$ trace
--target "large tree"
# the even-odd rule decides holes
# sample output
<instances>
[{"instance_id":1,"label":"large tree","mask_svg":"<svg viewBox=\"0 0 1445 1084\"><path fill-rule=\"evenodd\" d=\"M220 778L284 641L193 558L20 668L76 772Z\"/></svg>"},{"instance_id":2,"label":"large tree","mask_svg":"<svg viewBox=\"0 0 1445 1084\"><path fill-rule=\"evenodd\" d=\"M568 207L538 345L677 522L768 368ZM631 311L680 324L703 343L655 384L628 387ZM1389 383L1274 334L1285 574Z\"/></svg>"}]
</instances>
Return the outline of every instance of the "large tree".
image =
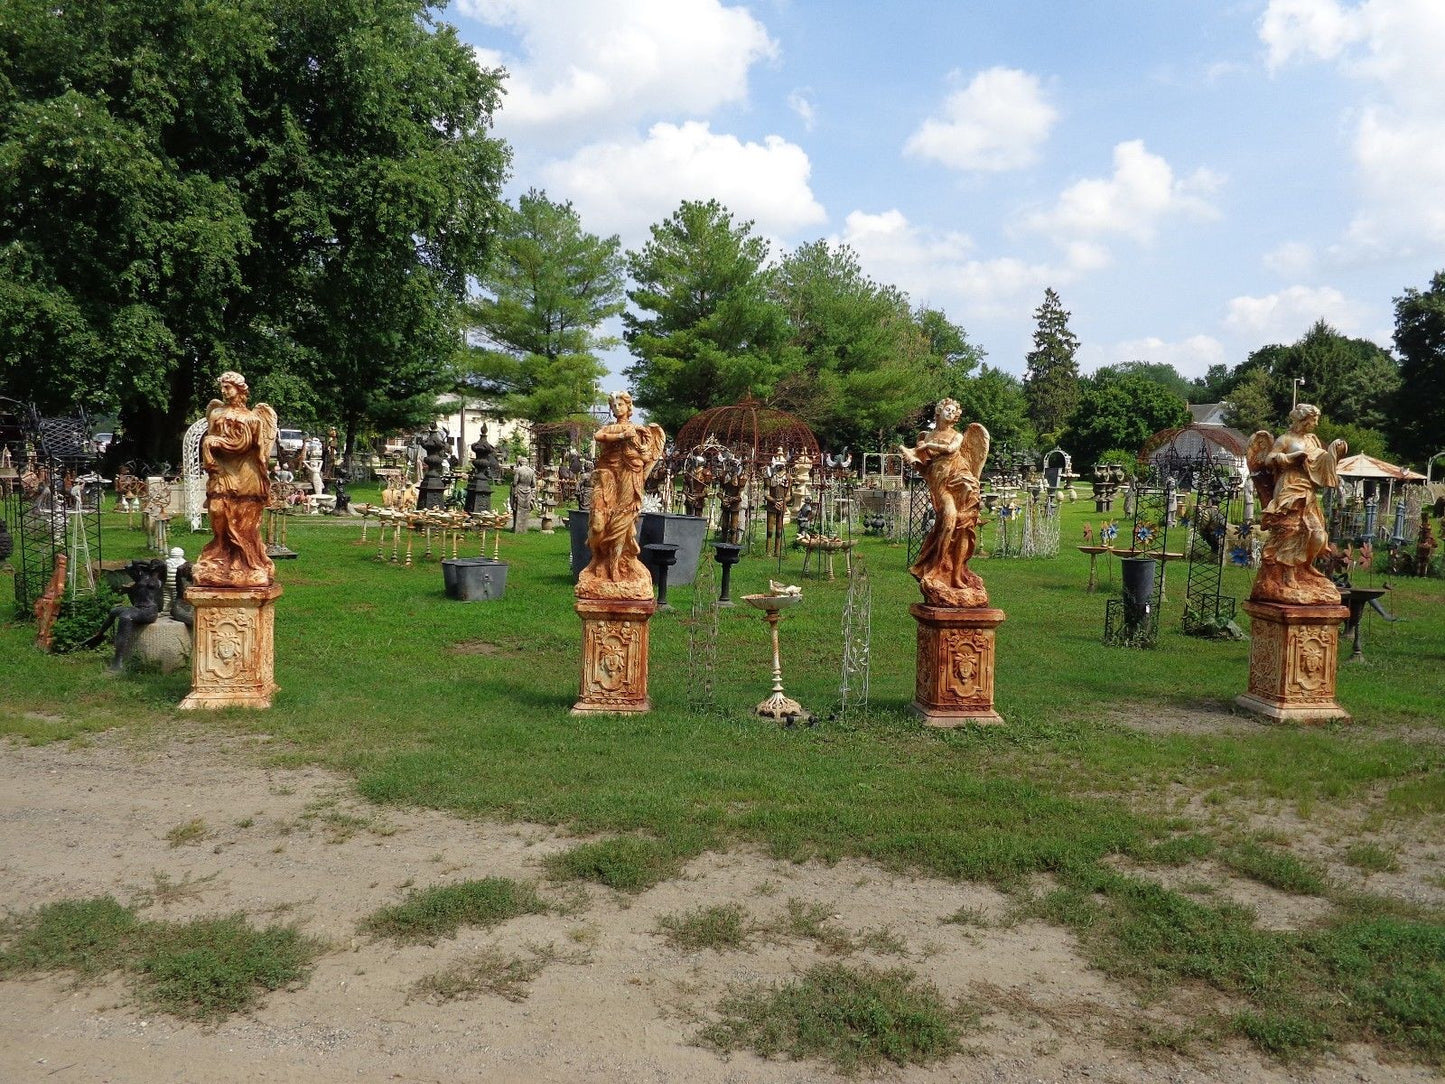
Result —
<instances>
[{"instance_id":1,"label":"large tree","mask_svg":"<svg viewBox=\"0 0 1445 1084\"><path fill-rule=\"evenodd\" d=\"M1112 374L1116 376L1137 375L1153 382L1188 402L1192 384L1182 376L1172 364L1164 362L1153 362L1142 360L1130 361L1103 366L1093 375Z\"/></svg>"},{"instance_id":2,"label":"large tree","mask_svg":"<svg viewBox=\"0 0 1445 1084\"><path fill-rule=\"evenodd\" d=\"M784 354L788 374L775 390L774 402L806 419L825 444L861 446L868 438L890 433L930 397L930 387L948 365L948 351L956 354L960 365L972 360L961 330L947 323L941 312L926 316L927 326L912 313L907 296L895 288L878 284L865 275L852 248L818 241L798 247L784 258L772 279L774 296L787 314L788 340ZM932 353L935 340L941 354Z\"/></svg>"},{"instance_id":3,"label":"large tree","mask_svg":"<svg viewBox=\"0 0 1445 1084\"><path fill-rule=\"evenodd\" d=\"M1434 275L1427 291L1407 287L1404 294L1394 299L1395 313L1394 343L1402 359L1399 391L1394 401L1395 441L1401 451L1415 463L1422 464L1428 456L1445 449L1445 270Z\"/></svg>"},{"instance_id":4,"label":"large tree","mask_svg":"<svg viewBox=\"0 0 1445 1084\"><path fill-rule=\"evenodd\" d=\"M1149 377L1135 373L1118 374L1102 371L1084 382L1065 440L1077 461L1086 467L1095 463L1104 452L1117 449L1136 453L1149 437L1162 430L1189 424L1190 413L1183 397L1166 389Z\"/></svg>"},{"instance_id":5,"label":"large tree","mask_svg":"<svg viewBox=\"0 0 1445 1084\"><path fill-rule=\"evenodd\" d=\"M979 422L987 428L996 443L1007 442L1016 447L1031 447L1035 442L1035 434L1028 416L1028 406L1020 378L984 363L977 374L954 384L947 393L960 402L963 421Z\"/></svg>"},{"instance_id":6,"label":"large tree","mask_svg":"<svg viewBox=\"0 0 1445 1084\"><path fill-rule=\"evenodd\" d=\"M1042 440L1047 440L1061 431L1072 415L1079 397L1079 372L1075 357L1080 343L1067 324L1071 314L1063 308L1059 295L1049 287L1042 303L1035 313L1036 327L1033 337L1034 348L1027 354L1024 386L1030 417Z\"/></svg>"},{"instance_id":7,"label":"large tree","mask_svg":"<svg viewBox=\"0 0 1445 1084\"><path fill-rule=\"evenodd\" d=\"M472 352L473 387L504 414L537 422L554 422L586 411L597 399L597 383L607 371L597 354L617 342L599 334L599 325L624 309L623 255L618 237L600 238L585 231L571 203L556 203L532 189L502 219L494 255L479 282L484 294L471 308L472 325L485 341Z\"/></svg>"},{"instance_id":8,"label":"large tree","mask_svg":"<svg viewBox=\"0 0 1445 1084\"><path fill-rule=\"evenodd\" d=\"M1236 386L1230 389L1231 398L1238 393L1240 383L1252 372L1262 370L1268 377L1267 385L1274 415L1283 418L1294 400L1312 402L1334 421L1380 429L1388 424L1389 406L1399 385L1398 365L1388 352L1369 340L1345 336L1320 319L1293 344L1271 344L1254 351L1236 372Z\"/></svg>"},{"instance_id":9,"label":"large tree","mask_svg":"<svg viewBox=\"0 0 1445 1084\"><path fill-rule=\"evenodd\" d=\"M386 425L430 409L459 341L459 308L469 274L479 270L495 217L508 152L488 131L500 84L421 0L233 0L182 5L162 0L82 0L62 5L12 0L0 30L0 379L47 410L66 410L74 401L121 414L131 454L150 460L173 457L184 421L211 396L220 369L241 367L258 387L343 423L350 443L364 424Z\"/></svg>"},{"instance_id":10,"label":"large tree","mask_svg":"<svg viewBox=\"0 0 1445 1084\"><path fill-rule=\"evenodd\" d=\"M627 294L636 310L623 313L624 337L636 361L626 372L634 384L636 403L671 433L697 411L738 401L744 394L768 395L782 371L780 351L788 332L782 308L769 295L768 242L754 235L752 222L737 222L719 202L684 201L668 219L651 227L651 237L641 250L627 253L627 269L635 285Z\"/></svg>"}]
</instances>

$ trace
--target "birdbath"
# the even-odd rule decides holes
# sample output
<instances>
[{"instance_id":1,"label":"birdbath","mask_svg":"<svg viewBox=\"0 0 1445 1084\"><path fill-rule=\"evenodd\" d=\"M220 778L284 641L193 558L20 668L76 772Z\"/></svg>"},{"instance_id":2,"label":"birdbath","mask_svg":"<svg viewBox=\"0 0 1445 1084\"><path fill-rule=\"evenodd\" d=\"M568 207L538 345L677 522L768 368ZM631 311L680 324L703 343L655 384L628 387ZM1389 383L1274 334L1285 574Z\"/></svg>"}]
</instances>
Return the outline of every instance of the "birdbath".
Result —
<instances>
[{"instance_id":1,"label":"birdbath","mask_svg":"<svg viewBox=\"0 0 1445 1084\"><path fill-rule=\"evenodd\" d=\"M675 544L657 543L643 546L644 562L651 568L657 588L657 608L661 611L670 611L671 607L667 600L668 578L668 569L676 563L679 546Z\"/></svg>"},{"instance_id":2,"label":"birdbath","mask_svg":"<svg viewBox=\"0 0 1445 1084\"><path fill-rule=\"evenodd\" d=\"M745 602L764 611L766 619L771 628L771 635L773 655L773 685L771 694L756 707L755 714L781 723L806 722L811 721L812 717L797 701L787 697L783 690L779 645L778 629L782 611L796 607L802 600L801 594L755 594L742 596Z\"/></svg>"},{"instance_id":3,"label":"birdbath","mask_svg":"<svg viewBox=\"0 0 1445 1084\"><path fill-rule=\"evenodd\" d=\"M717 605L732 607L734 603L730 596L730 579L733 566L739 561L741 545L736 543L718 542L713 544L716 551L714 560L722 566L721 589Z\"/></svg>"},{"instance_id":4,"label":"birdbath","mask_svg":"<svg viewBox=\"0 0 1445 1084\"><path fill-rule=\"evenodd\" d=\"M1347 587L1340 590L1343 602L1349 608L1350 614L1344 629L1345 633L1353 635L1353 648L1351 659L1363 659L1361 643L1360 625L1364 608L1372 599L1377 599L1385 593L1384 588L1371 588Z\"/></svg>"},{"instance_id":5,"label":"birdbath","mask_svg":"<svg viewBox=\"0 0 1445 1084\"><path fill-rule=\"evenodd\" d=\"M1082 553L1089 555L1090 559L1089 577L1086 589L1086 593L1093 593L1097 587L1096 559L1099 554L1109 552L1111 547L1103 545L1081 545L1077 547Z\"/></svg>"}]
</instances>

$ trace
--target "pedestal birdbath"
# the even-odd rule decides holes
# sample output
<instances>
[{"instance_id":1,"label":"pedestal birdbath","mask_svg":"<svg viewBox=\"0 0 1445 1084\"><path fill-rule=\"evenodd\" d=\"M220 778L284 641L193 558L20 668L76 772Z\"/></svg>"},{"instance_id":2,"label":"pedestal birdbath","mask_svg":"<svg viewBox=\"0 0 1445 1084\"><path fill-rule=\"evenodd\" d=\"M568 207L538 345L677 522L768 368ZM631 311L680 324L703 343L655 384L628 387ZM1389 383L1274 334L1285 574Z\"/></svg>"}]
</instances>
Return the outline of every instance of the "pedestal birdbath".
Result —
<instances>
[{"instance_id":1,"label":"pedestal birdbath","mask_svg":"<svg viewBox=\"0 0 1445 1084\"><path fill-rule=\"evenodd\" d=\"M735 605L730 596L730 579L733 566L739 562L742 545L734 543L719 542L714 543L715 551L715 561L722 566L721 588L717 605L730 607Z\"/></svg>"},{"instance_id":2,"label":"pedestal birdbath","mask_svg":"<svg viewBox=\"0 0 1445 1084\"><path fill-rule=\"evenodd\" d=\"M661 611L668 611L672 609L667 599L669 569L677 563L679 546L675 544L656 543L642 546L643 561L652 573L657 593L657 608Z\"/></svg>"},{"instance_id":3,"label":"pedestal birdbath","mask_svg":"<svg viewBox=\"0 0 1445 1084\"><path fill-rule=\"evenodd\" d=\"M783 689L779 645L778 627L783 610L794 608L802 602L801 593L783 593L779 594L754 594L742 596L745 602L764 611L766 621L770 624L773 658L772 678L773 686L770 695L756 706L755 714L782 723L810 722L813 716L796 701L786 696Z\"/></svg>"}]
</instances>

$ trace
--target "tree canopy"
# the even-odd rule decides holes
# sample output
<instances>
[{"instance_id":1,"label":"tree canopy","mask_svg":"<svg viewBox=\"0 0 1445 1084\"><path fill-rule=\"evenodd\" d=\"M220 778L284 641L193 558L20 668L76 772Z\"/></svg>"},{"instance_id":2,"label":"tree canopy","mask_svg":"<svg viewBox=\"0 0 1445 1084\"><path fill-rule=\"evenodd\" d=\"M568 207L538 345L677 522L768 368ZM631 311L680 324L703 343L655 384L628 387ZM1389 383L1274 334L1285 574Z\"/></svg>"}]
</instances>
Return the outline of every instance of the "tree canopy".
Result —
<instances>
[{"instance_id":1,"label":"tree canopy","mask_svg":"<svg viewBox=\"0 0 1445 1084\"><path fill-rule=\"evenodd\" d=\"M1399 390L1393 404L1397 425L1399 449L1414 462L1423 464L1426 458L1445 448L1445 270L1433 275L1428 289L1407 288L1402 295L1394 299L1395 313L1394 343L1402 359Z\"/></svg>"},{"instance_id":2,"label":"tree canopy","mask_svg":"<svg viewBox=\"0 0 1445 1084\"><path fill-rule=\"evenodd\" d=\"M1026 357L1026 373L1023 384L1031 419L1042 440L1049 440L1061 431L1072 415L1079 396L1079 372L1075 357L1080 343L1067 324L1071 314L1063 308L1059 295L1051 288L1047 288L1043 302L1034 313L1037 326L1033 335L1033 348Z\"/></svg>"},{"instance_id":3,"label":"tree canopy","mask_svg":"<svg viewBox=\"0 0 1445 1084\"><path fill-rule=\"evenodd\" d=\"M14 0L0 26L0 363L4 383L45 410L64 411L77 402L121 416L131 454L150 460L173 457L185 419L211 397L219 370L242 367L261 396L276 391L284 418L290 404L341 421L350 441L362 425L386 425L430 411L459 343L458 309L469 275L480 269L494 225L508 150L487 131L500 94L500 74L481 70L450 28L432 22L430 5L414 0L238 0L182 5L151 0L82 0L64 5Z\"/></svg>"},{"instance_id":4,"label":"tree canopy","mask_svg":"<svg viewBox=\"0 0 1445 1084\"><path fill-rule=\"evenodd\" d=\"M684 201L668 219L651 227L651 238L641 250L627 253L627 269L635 285L627 294L636 309L623 314L624 337L636 360L626 373L632 379L637 405L671 432L703 408L737 402L745 394L768 395L782 371L780 350L787 333L785 312L769 295L771 274L764 269L770 251L767 241L754 235L752 222L738 222L718 201Z\"/></svg>"},{"instance_id":5,"label":"tree canopy","mask_svg":"<svg viewBox=\"0 0 1445 1084\"><path fill-rule=\"evenodd\" d=\"M597 397L597 383L607 370L596 353L616 343L598 334L599 325L624 309L623 257L618 236L603 239L584 231L571 203L556 203L532 189L501 217L495 253L478 282L485 294L470 307L472 326L485 340L471 352L472 387L504 415L551 423L586 411Z\"/></svg>"},{"instance_id":6,"label":"tree canopy","mask_svg":"<svg viewBox=\"0 0 1445 1084\"><path fill-rule=\"evenodd\" d=\"M1082 383L1077 406L1071 418L1065 440L1077 460L1086 467L1095 463L1104 452L1113 449L1137 451L1149 437L1161 430L1189 424L1191 418L1185 399L1138 372L1119 374L1104 370Z\"/></svg>"}]
</instances>

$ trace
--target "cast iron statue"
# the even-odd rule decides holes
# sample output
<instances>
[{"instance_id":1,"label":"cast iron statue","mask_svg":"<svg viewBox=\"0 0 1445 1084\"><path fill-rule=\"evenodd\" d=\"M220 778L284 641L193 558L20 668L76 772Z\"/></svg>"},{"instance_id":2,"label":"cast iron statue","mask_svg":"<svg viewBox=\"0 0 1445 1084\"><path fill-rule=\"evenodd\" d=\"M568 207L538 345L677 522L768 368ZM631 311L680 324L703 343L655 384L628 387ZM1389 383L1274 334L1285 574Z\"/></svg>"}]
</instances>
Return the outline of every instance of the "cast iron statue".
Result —
<instances>
[{"instance_id":1,"label":"cast iron statue","mask_svg":"<svg viewBox=\"0 0 1445 1084\"><path fill-rule=\"evenodd\" d=\"M766 525L765 554L772 557L781 557L784 549L784 520L790 497L790 482L786 459L779 460L782 452L779 448L779 453L767 469L764 502Z\"/></svg>"},{"instance_id":2,"label":"cast iron statue","mask_svg":"<svg viewBox=\"0 0 1445 1084\"><path fill-rule=\"evenodd\" d=\"M926 602L932 605L954 607L987 607L988 596L981 578L967 567L976 547L980 505L980 475L991 441L987 429L976 421L960 433L955 427L962 414L959 402L947 398L940 401L935 409L935 427L920 434L914 447L899 445L904 459L922 474L928 485L935 513L931 528L910 571L919 582Z\"/></svg>"},{"instance_id":3,"label":"cast iron statue","mask_svg":"<svg viewBox=\"0 0 1445 1084\"><path fill-rule=\"evenodd\" d=\"M157 558L145 560L131 560L126 569L133 583L124 591L130 601L130 605L118 605L113 608L99 631L86 642L85 646L94 647L100 644L111 627L115 626L114 655L108 669L114 672L122 671L134 650L141 628L154 623L159 616L163 602L166 567L164 560Z\"/></svg>"},{"instance_id":4,"label":"cast iron statue","mask_svg":"<svg viewBox=\"0 0 1445 1084\"><path fill-rule=\"evenodd\" d=\"M1265 504L1261 518L1262 526L1269 533L1250 600L1299 605L1340 605L1340 593L1329 577L1315 568L1315 560L1329 548L1327 529L1318 491L1339 486L1336 464L1347 452L1346 442L1337 439L1326 449L1314 433L1321 414L1317 406L1300 403L1289 413L1290 429L1275 439L1266 430L1257 431L1249 441L1246 457L1257 492Z\"/></svg>"},{"instance_id":5,"label":"cast iron statue","mask_svg":"<svg viewBox=\"0 0 1445 1084\"><path fill-rule=\"evenodd\" d=\"M207 411L208 429L201 441L201 465L207 476L207 500L213 536L195 561L195 582L202 586L236 587L270 585L274 579L274 565L266 553L259 526L270 494L266 457L276 441L277 414L265 403L254 408L248 407L248 388L242 374L230 370L219 377L221 398L212 400Z\"/></svg>"},{"instance_id":6,"label":"cast iron statue","mask_svg":"<svg viewBox=\"0 0 1445 1084\"><path fill-rule=\"evenodd\" d=\"M632 396L626 392L617 392L608 398L616 421L596 431L597 461L594 467L588 538L591 560L579 577L575 592L579 598L602 599L652 599L651 575L638 559L640 551L635 528L642 503L644 481L663 453L666 437L660 425L632 423Z\"/></svg>"},{"instance_id":7,"label":"cast iron statue","mask_svg":"<svg viewBox=\"0 0 1445 1084\"><path fill-rule=\"evenodd\" d=\"M747 466L740 457L725 453L718 482L720 511L719 536L726 543L738 544L741 534L741 511L744 490L748 479Z\"/></svg>"}]
</instances>

